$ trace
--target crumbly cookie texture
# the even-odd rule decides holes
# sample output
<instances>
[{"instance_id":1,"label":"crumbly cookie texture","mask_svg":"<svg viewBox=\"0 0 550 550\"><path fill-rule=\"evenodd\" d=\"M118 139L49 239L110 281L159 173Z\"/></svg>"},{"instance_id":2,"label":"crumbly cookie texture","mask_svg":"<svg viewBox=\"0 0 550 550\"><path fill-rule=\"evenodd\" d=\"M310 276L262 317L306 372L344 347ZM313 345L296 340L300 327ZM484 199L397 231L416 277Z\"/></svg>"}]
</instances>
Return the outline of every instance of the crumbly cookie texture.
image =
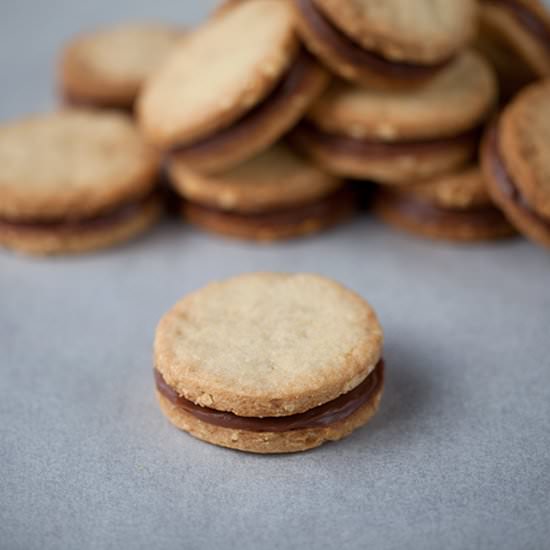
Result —
<instances>
[{"instance_id":1,"label":"crumbly cookie texture","mask_svg":"<svg viewBox=\"0 0 550 550\"><path fill-rule=\"evenodd\" d=\"M339 27L342 31L367 49L377 51L388 59L430 64L447 58L462 48L469 40L475 31L477 8L477 3L473 0L391 0L314 0L315 5Z\"/></svg>"},{"instance_id":2,"label":"crumbly cookie texture","mask_svg":"<svg viewBox=\"0 0 550 550\"><path fill-rule=\"evenodd\" d=\"M474 127L482 122L496 102L497 90L495 75L486 61L477 53L467 51L456 59L452 64L426 83L409 90L379 90L366 88L342 81L336 81L312 106L307 117L324 130L355 138L371 138L390 142L411 139L424 139L456 135Z\"/></svg>"},{"instance_id":3,"label":"crumbly cookie texture","mask_svg":"<svg viewBox=\"0 0 550 550\"><path fill-rule=\"evenodd\" d=\"M119 113L70 109L54 113L30 117L0 126L0 216L10 219L47 219L87 217L120 203L145 194L154 186L159 163L158 155L146 145L129 117Z\"/></svg>"},{"instance_id":4,"label":"crumbly cookie texture","mask_svg":"<svg viewBox=\"0 0 550 550\"><path fill-rule=\"evenodd\" d=\"M192 201L224 210L243 212L260 212L307 203L326 195L340 187L342 183L338 178L327 174L311 162L295 153L287 146L281 143L272 147L250 160L222 174L209 176L189 169L185 163L174 159L169 166L171 180L182 195Z\"/></svg>"},{"instance_id":5,"label":"crumbly cookie texture","mask_svg":"<svg viewBox=\"0 0 550 550\"><path fill-rule=\"evenodd\" d=\"M62 54L60 68L60 78L63 91L70 98L115 105L130 106L133 102L144 81L157 69L164 59L184 35L183 30L165 25L146 23L133 23L104 29L77 37L66 46Z\"/></svg>"},{"instance_id":6,"label":"crumbly cookie texture","mask_svg":"<svg viewBox=\"0 0 550 550\"><path fill-rule=\"evenodd\" d=\"M211 284L181 300L162 318L157 328L154 349L155 365L169 385L181 395L199 405L231 412L243 416L283 416L302 412L329 401L357 386L373 371L381 356L383 333L375 313L364 299L333 281L316 275L296 274L254 273Z\"/></svg>"},{"instance_id":7,"label":"crumbly cookie texture","mask_svg":"<svg viewBox=\"0 0 550 550\"><path fill-rule=\"evenodd\" d=\"M408 193L424 199L433 204L442 208L463 209L474 207L487 206L492 204L484 177L478 165L469 165L454 173L446 174L430 180L407 186L403 189Z\"/></svg>"},{"instance_id":8,"label":"crumbly cookie texture","mask_svg":"<svg viewBox=\"0 0 550 550\"><path fill-rule=\"evenodd\" d=\"M383 390L382 386L366 404L345 420L326 427L320 428L305 429L274 433L270 432L256 432L219 427L202 421L174 405L164 397L157 392L157 396L161 409L168 419L177 427L190 433L197 438L217 445L244 451L264 454L297 452L315 448L328 441L337 441L347 436L353 431L369 421L378 409Z\"/></svg>"},{"instance_id":9,"label":"crumbly cookie texture","mask_svg":"<svg viewBox=\"0 0 550 550\"><path fill-rule=\"evenodd\" d=\"M507 170L523 196L533 210L550 219L550 156L549 152L550 134L550 81L546 80L525 89L505 111L501 117L499 125L499 148Z\"/></svg>"},{"instance_id":10,"label":"crumbly cookie texture","mask_svg":"<svg viewBox=\"0 0 550 550\"><path fill-rule=\"evenodd\" d=\"M82 253L105 248L124 242L140 234L152 226L160 217L162 213L162 206L159 198L152 198L138 206L133 214L104 226L100 225L91 228L73 229L55 229L39 228L31 229L25 228L21 229L15 226L4 226L0 221L0 245L20 253L36 255L49 255Z\"/></svg>"},{"instance_id":11,"label":"crumbly cookie texture","mask_svg":"<svg viewBox=\"0 0 550 550\"><path fill-rule=\"evenodd\" d=\"M143 130L149 139L158 146L167 147L188 143L226 126L250 109L270 92L293 59L298 48L298 41L294 31L292 12L287 3L279 0L263 0L259 2L246 2L236 7L222 17L211 19L187 38L173 53L161 68L146 85L138 104L139 119Z\"/></svg>"}]
</instances>

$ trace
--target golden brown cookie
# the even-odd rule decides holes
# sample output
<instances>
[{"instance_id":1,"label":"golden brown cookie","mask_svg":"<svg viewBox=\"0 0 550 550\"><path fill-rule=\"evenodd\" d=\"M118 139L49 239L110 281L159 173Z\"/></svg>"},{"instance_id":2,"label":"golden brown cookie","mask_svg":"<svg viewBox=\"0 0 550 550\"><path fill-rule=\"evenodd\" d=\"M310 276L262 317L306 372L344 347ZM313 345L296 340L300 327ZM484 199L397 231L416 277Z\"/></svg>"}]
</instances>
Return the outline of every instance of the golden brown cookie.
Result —
<instances>
[{"instance_id":1,"label":"golden brown cookie","mask_svg":"<svg viewBox=\"0 0 550 550\"><path fill-rule=\"evenodd\" d=\"M160 70L148 83L138 103L140 124L147 138L158 147L166 149L196 170L207 172L221 172L248 159L268 147L297 122L311 103L324 90L329 76L305 50L301 49L294 28L292 12L287 3L279 0L263 0L259 2L244 2L221 17L211 19L180 45Z\"/></svg>"},{"instance_id":2,"label":"golden brown cookie","mask_svg":"<svg viewBox=\"0 0 550 550\"><path fill-rule=\"evenodd\" d=\"M307 120L301 123L293 134L294 143L301 148L328 170L343 177L369 179L388 184L404 184L427 179L450 171L465 164L476 150L481 126L493 108L497 93L494 75L488 64L476 53L467 51L446 69L428 83L409 91L382 91L364 88L341 81L335 82L313 105L307 115Z\"/></svg>"},{"instance_id":3,"label":"golden brown cookie","mask_svg":"<svg viewBox=\"0 0 550 550\"><path fill-rule=\"evenodd\" d=\"M345 436L368 420L377 409L383 387L383 366L381 358L383 334L375 313L365 300L335 282L316 275L295 274L254 273L211 284L179 301L161 320L157 328L154 349L156 387L162 410L175 425L208 442L245 451L271 453L302 451Z\"/></svg>"},{"instance_id":4,"label":"golden brown cookie","mask_svg":"<svg viewBox=\"0 0 550 550\"><path fill-rule=\"evenodd\" d=\"M154 193L159 161L158 157L142 140L130 118L116 112L69 109L55 113L31 117L0 126L0 244L20 251L46 254L83 251L116 243L131 237L150 225L160 214L159 202Z\"/></svg>"},{"instance_id":5,"label":"golden brown cookie","mask_svg":"<svg viewBox=\"0 0 550 550\"><path fill-rule=\"evenodd\" d=\"M352 215L357 205L356 197L339 178L330 175L292 151L285 144L277 144L253 158L222 174L206 175L192 170L180 160L174 159L168 164L172 183L184 199L182 208L184 217L193 223L207 230L228 236L264 241L303 236L326 228Z\"/></svg>"},{"instance_id":6,"label":"golden brown cookie","mask_svg":"<svg viewBox=\"0 0 550 550\"><path fill-rule=\"evenodd\" d=\"M516 233L504 216L494 205L489 197L484 179L478 166L472 165L453 173L424 182L406 186L380 189L374 199L374 211L382 220L395 227L416 235L437 239L457 241L479 241L507 237Z\"/></svg>"},{"instance_id":7,"label":"golden brown cookie","mask_svg":"<svg viewBox=\"0 0 550 550\"><path fill-rule=\"evenodd\" d=\"M548 146L550 142L550 79L530 86L520 93L501 115L498 121L487 133L482 150L483 167L492 197L520 232L541 245L550 247L550 158Z\"/></svg>"},{"instance_id":8,"label":"golden brown cookie","mask_svg":"<svg viewBox=\"0 0 550 550\"><path fill-rule=\"evenodd\" d=\"M492 63L496 69L504 101L509 99L524 86L538 79L550 76L550 15L542 2L538 0L480 0L480 21L478 38L476 44Z\"/></svg>"},{"instance_id":9,"label":"golden brown cookie","mask_svg":"<svg viewBox=\"0 0 550 550\"><path fill-rule=\"evenodd\" d=\"M76 37L65 47L62 53L59 70L60 90L65 101L71 105L132 110L134 102L144 82L158 67L175 45L184 35L182 30L165 25L146 23L135 23L108 28Z\"/></svg>"},{"instance_id":10,"label":"golden brown cookie","mask_svg":"<svg viewBox=\"0 0 550 550\"><path fill-rule=\"evenodd\" d=\"M299 0L292 0L299 31L308 48L313 52L340 77L368 86L412 86L430 79L443 69L466 44L475 30L476 3L472 0L424 0L411 2L407 0Z\"/></svg>"}]
</instances>

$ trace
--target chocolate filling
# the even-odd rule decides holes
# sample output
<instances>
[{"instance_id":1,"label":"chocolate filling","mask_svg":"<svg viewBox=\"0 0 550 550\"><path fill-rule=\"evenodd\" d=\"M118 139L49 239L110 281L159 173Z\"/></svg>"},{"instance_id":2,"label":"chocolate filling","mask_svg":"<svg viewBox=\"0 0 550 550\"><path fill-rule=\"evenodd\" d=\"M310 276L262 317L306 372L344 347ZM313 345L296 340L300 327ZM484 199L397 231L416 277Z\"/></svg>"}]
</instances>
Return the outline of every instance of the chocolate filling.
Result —
<instances>
[{"instance_id":1,"label":"chocolate filling","mask_svg":"<svg viewBox=\"0 0 550 550\"><path fill-rule=\"evenodd\" d=\"M488 139L488 150L492 173L495 181L504 195L507 196L522 213L536 223L544 226L550 231L550 220L533 210L521 193L518 187L509 173L504 163L503 158L500 152L498 131L498 127L495 123L489 130Z\"/></svg>"},{"instance_id":2,"label":"chocolate filling","mask_svg":"<svg viewBox=\"0 0 550 550\"><path fill-rule=\"evenodd\" d=\"M382 359L362 383L350 391L329 402L302 413L287 416L275 417L243 417L230 412L226 412L200 406L181 396L170 386L166 382L158 370L154 370L156 386L159 393L177 407L204 422L225 428L258 432L285 432L306 429L323 428L347 419L372 399L382 388L384 377L384 363Z\"/></svg>"},{"instance_id":3,"label":"chocolate filling","mask_svg":"<svg viewBox=\"0 0 550 550\"><path fill-rule=\"evenodd\" d=\"M518 23L530 34L550 53L550 27L542 20L540 16L523 3L516 0L484 0L489 4L493 4L509 10L513 15Z\"/></svg>"},{"instance_id":4,"label":"chocolate filling","mask_svg":"<svg viewBox=\"0 0 550 550\"><path fill-rule=\"evenodd\" d=\"M360 69L365 67L385 77L403 80L422 80L433 76L452 61L451 57L441 62L430 64L411 63L391 61L379 54L365 49L359 45L329 21L314 4L312 0L295 0L295 4L308 24L311 30L315 32L319 40L328 45L350 64Z\"/></svg>"},{"instance_id":5,"label":"chocolate filling","mask_svg":"<svg viewBox=\"0 0 550 550\"><path fill-rule=\"evenodd\" d=\"M24 231L36 232L37 231L52 232L67 231L67 232L95 230L109 227L120 223L139 213L142 208L149 202L155 200L156 191L138 199L124 203L109 211L98 214L89 218L71 219L39 220L11 220L0 217L0 228L12 229L19 232Z\"/></svg>"},{"instance_id":6,"label":"chocolate filling","mask_svg":"<svg viewBox=\"0 0 550 550\"><path fill-rule=\"evenodd\" d=\"M225 148L226 144L231 144L234 140L249 139L251 134L259 127L263 126L265 120L277 116L286 103L299 94L312 75L319 67L314 59L303 47L297 56L295 61L273 90L268 96L239 119L226 128L191 144L172 147L172 153L182 155L191 155L209 153Z\"/></svg>"},{"instance_id":7,"label":"chocolate filling","mask_svg":"<svg viewBox=\"0 0 550 550\"><path fill-rule=\"evenodd\" d=\"M433 223L450 227L457 226L472 226L480 228L490 228L507 224L506 218L497 208L491 205L473 207L464 209L448 208L432 204L428 201L412 195L408 193L399 193L388 191L381 193L382 200L386 199L405 216L426 223Z\"/></svg>"},{"instance_id":8,"label":"chocolate filling","mask_svg":"<svg viewBox=\"0 0 550 550\"><path fill-rule=\"evenodd\" d=\"M229 211L188 201L184 207L189 209L197 215L223 217L227 222L244 223L260 227L282 227L302 223L309 219L319 220L337 219L347 214L351 214L357 205L356 194L350 189L345 187L313 202L300 205L271 211L248 213Z\"/></svg>"},{"instance_id":9,"label":"chocolate filling","mask_svg":"<svg viewBox=\"0 0 550 550\"><path fill-rule=\"evenodd\" d=\"M404 155L419 155L432 153L455 146L466 145L477 142L481 132L480 128L474 128L456 136L421 140L412 140L393 142L388 142L365 139L360 139L326 132L308 121L303 121L294 132L294 137L299 142L303 140L316 142L332 150L350 155L380 158Z\"/></svg>"},{"instance_id":10,"label":"chocolate filling","mask_svg":"<svg viewBox=\"0 0 550 550\"><path fill-rule=\"evenodd\" d=\"M100 100L86 99L78 97L66 91L63 94L63 104L68 107L73 108L117 110L124 112L132 116L134 115L134 105L132 101L131 104L125 104L109 101L104 99Z\"/></svg>"}]
</instances>

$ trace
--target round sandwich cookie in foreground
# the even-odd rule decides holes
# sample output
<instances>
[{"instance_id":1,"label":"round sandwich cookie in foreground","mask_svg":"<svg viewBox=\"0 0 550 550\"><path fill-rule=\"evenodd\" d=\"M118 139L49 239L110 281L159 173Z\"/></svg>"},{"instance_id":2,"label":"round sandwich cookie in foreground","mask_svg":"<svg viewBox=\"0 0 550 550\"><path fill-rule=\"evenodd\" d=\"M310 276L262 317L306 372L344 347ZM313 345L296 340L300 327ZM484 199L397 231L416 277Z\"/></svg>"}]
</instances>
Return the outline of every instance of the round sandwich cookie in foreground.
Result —
<instances>
[{"instance_id":1,"label":"round sandwich cookie in foreground","mask_svg":"<svg viewBox=\"0 0 550 550\"><path fill-rule=\"evenodd\" d=\"M537 0L480 0L480 21L478 38L476 44L479 48L495 66L499 79L503 99L509 99L523 87L541 78L550 77L550 15L543 3Z\"/></svg>"},{"instance_id":2,"label":"round sandwich cookie in foreground","mask_svg":"<svg viewBox=\"0 0 550 550\"><path fill-rule=\"evenodd\" d=\"M308 48L339 76L369 86L398 87L416 85L433 77L448 64L467 43L475 31L476 3L472 0L370 0L292 0L299 31Z\"/></svg>"},{"instance_id":3,"label":"round sandwich cookie in foreground","mask_svg":"<svg viewBox=\"0 0 550 550\"><path fill-rule=\"evenodd\" d=\"M161 214L160 202L154 190L157 180L158 156L143 142L129 116L116 112L69 109L55 113L34 116L0 126L0 245L23 252L40 254L81 252L111 245L130 238L150 226Z\"/></svg>"},{"instance_id":4,"label":"round sandwich cookie in foreground","mask_svg":"<svg viewBox=\"0 0 550 550\"><path fill-rule=\"evenodd\" d=\"M384 368L382 358L383 333L374 311L363 298L333 281L317 275L301 274L251 273L209 285L183 298L161 320L157 328L154 349L156 390L162 411L174 425L207 442L244 451L260 453L279 453L303 451L346 436L369 420L378 408L384 384Z\"/></svg>"},{"instance_id":5,"label":"round sandwich cookie in foreground","mask_svg":"<svg viewBox=\"0 0 550 550\"><path fill-rule=\"evenodd\" d=\"M386 223L413 234L430 238L457 241L479 241L497 239L514 235L515 231L506 218L494 205L489 196L480 168L476 164L461 169L452 174L441 176L426 182L400 187L380 188L374 199L374 212Z\"/></svg>"},{"instance_id":6,"label":"round sandwich cookie in foreground","mask_svg":"<svg viewBox=\"0 0 550 550\"><path fill-rule=\"evenodd\" d=\"M550 79L530 86L520 93L501 115L496 123L487 132L482 149L483 169L492 197L519 231L538 244L550 248Z\"/></svg>"},{"instance_id":7,"label":"round sandwich cookie in foreground","mask_svg":"<svg viewBox=\"0 0 550 550\"><path fill-rule=\"evenodd\" d=\"M148 140L158 147L166 150L195 170L212 173L226 170L250 158L268 147L295 124L328 83L328 74L300 45L295 31L292 11L287 2L279 0L243 2L221 16L209 20L183 42L146 86L138 104L140 124Z\"/></svg>"},{"instance_id":8,"label":"round sandwich cookie in foreground","mask_svg":"<svg viewBox=\"0 0 550 550\"><path fill-rule=\"evenodd\" d=\"M356 195L338 178L327 174L307 160L299 156L283 144L277 144L250 160L222 174L216 175L207 175L192 171L182 161L172 160L169 165L172 184L184 199L182 203L182 215L192 223L206 230L226 236L261 241L270 241L302 236L323 230L351 217L358 207Z\"/></svg>"},{"instance_id":9,"label":"round sandwich cookie in foreground","mask_svg":"<svg viewBox=\"0 0 550 550\"><path fill-rule=\"evenodd\" d=\"M184 35L182 30L165 25L148 23L134 23L108 28L79 36L66 45L62 53L59 70L60 90L66 103L72 106L106 108L116 108L131 111L137 96L144 82L158 67L167 55Z\"/></svg>"},{"instance_id":10,"label":"round sandwich cookie in foreground","mask_svg":"<svg viewBox=\"0 0 550 550\"><path fill-rule=\"evenodd\" d=\"M477 151L481 127L495 104L497 92L494 74L488 64L475 52L466 52L455 60L450 66L426 84L409 91L380 91L361 87L342 81L335 82L313 105L304 120L293 133L292 141L328 170L343 177L372 180L387 184L407 184L445 173L465 164Z\"/></svg>"}]
</instances>

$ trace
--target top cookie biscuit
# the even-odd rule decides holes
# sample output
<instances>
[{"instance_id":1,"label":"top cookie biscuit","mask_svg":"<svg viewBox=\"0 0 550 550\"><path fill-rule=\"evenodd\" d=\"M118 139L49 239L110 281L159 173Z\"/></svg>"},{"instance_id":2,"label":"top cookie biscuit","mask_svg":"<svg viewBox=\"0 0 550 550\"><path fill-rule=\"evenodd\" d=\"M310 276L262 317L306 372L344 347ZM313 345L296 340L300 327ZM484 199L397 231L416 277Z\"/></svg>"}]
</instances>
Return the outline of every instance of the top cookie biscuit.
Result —
<instances>
[{"instance_id":1,"label":"top cookie biscuit","mask_svg":"<svg viewBox=\"0 0 550 550\"><path fill-rule=\"evenodd\" d=\"M298 48L298 41L294 32L292 11L286 3L279 0L263 0L259 2L245 2L222 16L211 20L189 36L176 50L159 71L147 84L138 105L140 123L146 135L152 142L161 147L183 145L226 126L248 111L271 91L291 62Z\"/></svg>"},{"instance_id":2,"label":"top cookie biscuit","mask_svg":"<svg viewBox=\"0 0 550 550\"><path fill-rule=\"evenodd\" d=\"M470 129L480 123L494 105L497 94L496 80L493 72L486 61L473 51L467 51L458 57L455 61L429 82L412 90L384 90L368 89L338 80L313 105L307 117L323 130L358 138L372 138L390 141L451 136Z\"/></svg>"},{"instance_id":3,"label":"top cookie biscuit","mask_svg":"<svg viewBox=\"0 0 550 550\"><path fill-rule=\"evenodd\" d=\"M315 5L331 19L346 34L368 50L376 51L388 59L398 61L412 61L429 64L437 62L450 57L467 43L475 31L475 21L477 4L472 0L376 0L314 0Z\"/></svg>"},{"instance_id":4,"label":"top cookie biscuit","mask_svg":"<svg viewBox=\"0 0 550 550\"><path fill-rule=\"evenodd\" d=\"M131 107L145 79L153 73L183 35L181 30L166 26L142 23L135 23L102 30L77 37L67 45L62 54L60 69L60 76L63 93L70 100L114 107Z\"/></svg>"},{"instance_id":5,"label":"top cookie biscuit","mask_svg":"<svg viewBox=\"0 0 550 550\"><path fill-rule=\"evenodd\" d=\"M116 112L69 109L55 113L30 117L0 126L0 216L16 219L76 219L92 215L110 207L114 204L143 195L153 187L158 167L158 157L143 141L129 117Z\"/></svg>"},{"instance_id":6,"label":"top cookie biscuit","mask_svg":"<svg viewBox=\"0 0 550 550\"><path fill-rule=\"evenodd\" d=\"M383 335L375 313L361 297L332 281L316 275L256 273L245 275L210 285L184 298L162 318L157 329L155 343L155 365L167 383L181 395L197 404L243 416L284 416L302 412L329 401L357 386L373 371L381 356Z\"/></svg>"}]
</instances>

